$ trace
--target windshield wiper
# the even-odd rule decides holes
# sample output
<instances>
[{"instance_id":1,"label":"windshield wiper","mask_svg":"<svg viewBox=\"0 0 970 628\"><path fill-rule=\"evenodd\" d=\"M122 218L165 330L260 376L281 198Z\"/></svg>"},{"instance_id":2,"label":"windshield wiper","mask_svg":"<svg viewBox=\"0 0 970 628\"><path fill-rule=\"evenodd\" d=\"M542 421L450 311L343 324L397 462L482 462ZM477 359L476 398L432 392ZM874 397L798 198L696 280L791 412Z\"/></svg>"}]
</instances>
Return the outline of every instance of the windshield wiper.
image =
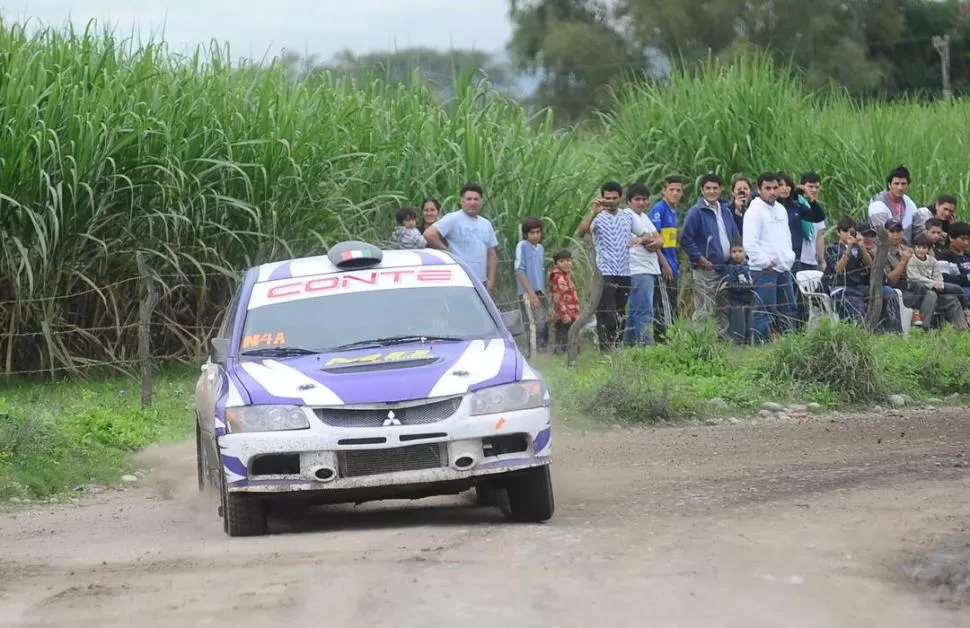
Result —
<instances>
[{"instance_id":1,"label":"windshield wiper","mask_svg":"<svg viewBox=\"0 0 970 628\"><path fill-rule=\"evenodd\" d=\"M344 351L359 348L364 348L385 346L418 342L440 341L441 342L460 342L467 339L456 336L434 335L398 335L355 342L333 347L328 351Z\"/></svg>"},{"instance_id":2,"label":"windshield wiper","mask_svg":"<svg viewBox=\"0 0 970 628\"><path fill-rule=\"evenodd\" d=\"M320 351L294 346L276 346L252 349L241 353L242 356L279 357L309 355L315 355L320 353Z\"/></svg>"}]
</instances>

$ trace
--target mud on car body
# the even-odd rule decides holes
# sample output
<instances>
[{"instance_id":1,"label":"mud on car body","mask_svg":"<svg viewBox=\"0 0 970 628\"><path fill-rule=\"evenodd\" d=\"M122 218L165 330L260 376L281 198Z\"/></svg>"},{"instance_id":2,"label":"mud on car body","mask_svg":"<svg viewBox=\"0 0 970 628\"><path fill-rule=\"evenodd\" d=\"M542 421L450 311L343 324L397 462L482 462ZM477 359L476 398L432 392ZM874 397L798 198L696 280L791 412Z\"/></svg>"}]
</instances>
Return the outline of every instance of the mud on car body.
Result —
<instances>
[{"instance_id":1,"label":"mud on car body","mask_svg":"<svg viewBox=\"0 0 970 628\"><path fill-rule=\"evenodd\" d=\"M513 337L523 332L520 311L500 312L484 287L457 258L438 250L383 250L363 242L346 242L332 248L327 255L266 264L250 269L230 302L201 373L196 392L198 481L200 490L210 487L219 490L224 531L233 537L266 533L268 511L281 501L315 504L418 498L477 489L483 502L497 496L511 519L538 522L553 516L554 502L549 468L551 449L550 398L543 377L526 362Z\"/></svg>"}]
</instances>

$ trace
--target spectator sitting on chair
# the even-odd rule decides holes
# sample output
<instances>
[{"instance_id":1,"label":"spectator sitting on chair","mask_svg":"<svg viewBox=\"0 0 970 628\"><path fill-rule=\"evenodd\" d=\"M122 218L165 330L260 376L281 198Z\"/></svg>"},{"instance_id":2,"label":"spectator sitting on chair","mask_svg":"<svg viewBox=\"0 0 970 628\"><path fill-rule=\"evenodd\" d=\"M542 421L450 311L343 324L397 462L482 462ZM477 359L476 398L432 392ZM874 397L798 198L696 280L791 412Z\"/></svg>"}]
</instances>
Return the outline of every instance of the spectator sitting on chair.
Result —
<instances>
[{"instance_id":1,"label":"spectator sitting on chair","mask_svg":"<svg viewBox=\"0 0 970 628\"><path fill-rule=\"evenodd\" d=\"M717 174L706 174L700 178L701 196L693 207L686 214L681 234L680 245L688 256L692 267L693 313L693 321L714 317L718 336L725 337L728 328L724 276L725 266L729 258L731 240L739 234L730 212L719 200L723 180Z\"/></svg>"},{"instance_id":2,"label":"spectator sitting on chair","mask_svg":"<svg viewBox=\"0 0 970 628\"><path fill-rule=\"evenodd\" d=\"M970 309L970 256L967 251L970 244L970 224L963 222L955 222L950 227L948 250L943 251L936 257L940 263L944 282L959 286L963 294L962 304L965 310ZM969 317L970 312L966 312Z\"/></svg>"},{"instance_id":3,"label":"spectator sitting on chair","mask_svg":"<svg viewBox=\"0 0 970 628\"><path fill-rule=\"evenodd\" d=\"M880 319L877 331L894 332L901 332L901 311L898 297L889 279L891 267L888 258L883 270L882 286L883 298ZM866 288L867 300L870 293L871 280L878 252L875 231L868 223L863 223L857 228L863 238L863 246L868 252L873 261L873 266L869 268L864 268L862 274L863 282ZM890 252L902 246L902 226L898 221L890 220L885 224Z\"/></svg>"},{"instance_id":4,"label":"spectator sitting on chair","mask_svg":"<svg viewBox=\"0 0 970 628\"><path fill-rule=\"evenodd\" d=\"M930 307L929 317L932 321L933 310L936 306L936 299L935 294L931 300L927 298L925 289L913 291L910 287L907 278L907 266L913 255L913 249L902 244L900 236L898 243L894 245L891 237L887 258L887 265L886 280L889 286L902 292L904 304L907 308L914 310L911 323L912 327L921 327L924 319L924 307Z\"/></svg>"},{"instance_id":5,"label":"spectator sitting on chair","mask_svg":"<svg viewBox=\"0 0 970 628\"><path fill-rule=\"evenodd\" d=\"M911 182L910 172L905 166L899 165L890 172L886 179L886 185L885 189L873 197L868 208L868 219L873 226L884 224L891 219L899 221L903 227L903 241L907 244L911 244L915 236L920 234L923 230L923 225L914 225L913 223L917 207L911 198L906 194Z\"/></svg>"},{"instance_id":6,"label":"spectator sitting on chair","mask_svg":"<svg viewBox=\"0 0 970 628\"><path fill-rule=\"evenodd\" d=\"M960 330L968 330L968 322L961 303L962 291L958 286L944 283L942 272L935 258L929 255L929 242L925 234L921 234L917 239L913 255L907 266L907 284L914 295L913 300L919 300L923 321L922 329L929 329L932 324L932 317L938 306L944 311L945 318Z\"/></svg>"},{"instance_id":7,"label":"spectator sitting on chair","mask_svg":"<svg viewBox=\"0 0 970 628\"><path fill-rule=\"evenodd\" d=\"M927 236L929 247L929 254L939 259L940 254L948 251L948 236L944 229L944 223L940 219L934 218L930 218L924 224L924 232Z\"/></svg>"},{"instance_id":8,"label":"spectator sitting on chair","mask_svg":"<svg viewBox=\"0 0 970 628\"><path fill-rule=\"evenodd\" d=\"M867 310L868 288L864 281L863 272L873 264L872 257L863 245L862 236L857 232L855 223L851 218L843 217L837 222L837 232L838 242L826 248L826 277L833 303L841 318L851 318L861 322L864 318Z\"/></svg>"},{"instance_id":9,"label":"spectator sitting on chair","mask_svg":"<svg viewBox=\"0 0 970 628\"><path fill-rule=\"evenodd\" d=\"M918 208L914 222L921 223L924 225L924 229L928 229L928 222L931 220L938 220L945 240L950 224L955 220L957 200L955 196L950 194L940 195L932 206Z\"/></svg>"}]
</instances>

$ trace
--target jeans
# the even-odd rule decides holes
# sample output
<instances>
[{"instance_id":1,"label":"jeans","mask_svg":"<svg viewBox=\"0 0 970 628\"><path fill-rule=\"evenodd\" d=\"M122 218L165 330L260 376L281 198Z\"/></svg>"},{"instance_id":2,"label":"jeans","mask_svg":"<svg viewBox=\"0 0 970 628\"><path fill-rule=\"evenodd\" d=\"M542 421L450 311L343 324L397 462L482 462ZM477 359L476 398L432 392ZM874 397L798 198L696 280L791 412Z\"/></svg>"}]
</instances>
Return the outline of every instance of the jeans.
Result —
<instances>
[{"instance_id":1,"label":"jeans","mask_svg":"<svg viewBox=\"0 0 970 628\"><path fill-rule=\"evenodd\" d=\"M797 316L797 304L795 298L792 275L787 271L779 271L773 270L765 271L751 270L751 276L754 283L757 298L754 315L754 331L756 340L763 342L770 340L772 323L782 332L794 329Z\"/></svg>"},{"instance_id":2,"label":"jeans","mask_svg":"<svg viewBox=\"0 0 970 628\"><path fill-rule=\"evenodd\" d=\"M615 348L624 335L625 314L630 288L630 276L614 276L604 275L602 294L596 309L596 324L598 340L598 348L602 351L609 351Z\"/></svg>"},{"instance_id":3,"label":"jeans","mask_svg":"<svg viewBox=\"0 0 970 628\"><path fill-rule=\"evenodd\" d=\"M729 307L729 320L728 335L731 341L737 344L747 344L750 340L753 318L753 307L756 300L754 292L749 289L729 289L728 299Z\"/></svg>"},{"instance_id":4,"label":"jeans","mask_svg":"<svg viewBox=\"0 0 970 628\"><path fill-rule=\"evenodd\" d=\"M854 319L860 323L864 322L869 310L870 287L866 285L859 286L837 287L832 290L832 302L841 319ZM901 332L901 314L898 298L892 286L882 285L883 298L882 309L877 331L896 333Z\"/></svg>"},{"instance_id":5,"label":"jeans","mask_svg":"<svg viewBox=\"0 0 970 628\"><path fill-rule=\"evenodd\" d=\"M661 343L665 342L667 329L672 326L677 307L678 293L678 286L676 277L669 282L657 277L654 293L654 336L655 342Z\"/></svg>"},{"instance_id":6,"label":"jeans","mask_svg":"<svg viewBox=\"0 0 970 628\"><path fill-rule=\"evenodd\" d=\"M628 303L627 325L624 340L627 345L648 344L653 344L653 317L654 289L658 276L649 274L636 274L631 276L631 285Z\"/></svg>"}]
</instances>

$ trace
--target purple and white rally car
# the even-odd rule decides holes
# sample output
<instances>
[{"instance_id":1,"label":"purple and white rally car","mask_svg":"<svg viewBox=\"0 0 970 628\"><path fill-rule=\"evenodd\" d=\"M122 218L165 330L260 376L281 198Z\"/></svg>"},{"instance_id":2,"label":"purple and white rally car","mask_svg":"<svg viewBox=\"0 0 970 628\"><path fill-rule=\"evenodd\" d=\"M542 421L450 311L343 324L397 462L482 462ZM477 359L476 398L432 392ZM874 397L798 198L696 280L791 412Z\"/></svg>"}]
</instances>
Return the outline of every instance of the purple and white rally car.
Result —
<instances>
[{"instance_id":1,"label":"purple and white rally car","mask_svg":"<svg viewBox=\"0 0 970 628\"><path fill-rule=\"evenodd\" d=\"M384 250L355 240L334 246L327 255L266 264L250 269L231 300L198 381L196 393L198 482L201 491L211 486L220 490L224 530L231 536L265 534L269 509L283 499L316 504L421 498L476 489L482 502L494 504L498 495L512 520L539 522L553 517L554 501L549 469L551 448L550 397L542 376L525 361L513 338L524 331L520 311L500 312L484 287L457 258L438 250Z\"/></svg>"}]
</instances>

